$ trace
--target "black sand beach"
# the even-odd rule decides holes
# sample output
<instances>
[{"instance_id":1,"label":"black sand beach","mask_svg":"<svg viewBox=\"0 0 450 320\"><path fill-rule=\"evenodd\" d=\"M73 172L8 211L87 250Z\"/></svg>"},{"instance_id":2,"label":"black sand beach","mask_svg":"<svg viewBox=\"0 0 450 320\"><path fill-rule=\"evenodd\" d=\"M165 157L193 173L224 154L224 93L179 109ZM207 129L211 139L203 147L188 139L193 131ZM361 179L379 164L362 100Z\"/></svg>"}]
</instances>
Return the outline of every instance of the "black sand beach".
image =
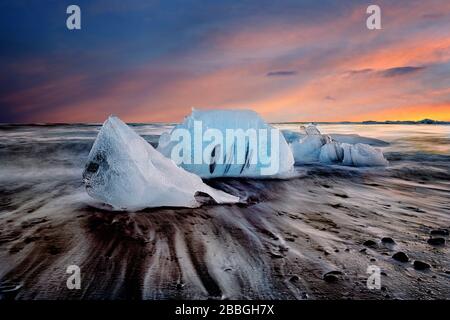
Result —
<instances>
[{"instance_id":1,"label":"black sand beach","mask_svg":"<svg viewBox=\"0 0 450 320\"><path fill-rule=\"evenodd\" d=\"M360 135L387 140L391 144L383 150L390 164L387 168L352 168L337 166L296 166L298 177L287 180L207 180L210 185L247 199L247 204L231 205L206 204L196 209L174 208L153 209L136 212L113 212L101 209L85 192L81 179L81 174L98 126L62 126L0 126L0 296L5 299L440 299L450 299L450 259L448 246L450 225L450 157L448 153L450 138L448 126L394 126L384 130L382 126L372 126ZM66 267L73 264L81 266L81 290L68 290ZM372 265L381 268L381 290L367 289L367 267ZM135 127L149 142L155 143L160 132L168 128L160 124ZM322 127L326 133L349 133L349 127ZM397 252L404 252L408 258L407 262L398 261L402 256Z\"/></svg>"}]
</instances>

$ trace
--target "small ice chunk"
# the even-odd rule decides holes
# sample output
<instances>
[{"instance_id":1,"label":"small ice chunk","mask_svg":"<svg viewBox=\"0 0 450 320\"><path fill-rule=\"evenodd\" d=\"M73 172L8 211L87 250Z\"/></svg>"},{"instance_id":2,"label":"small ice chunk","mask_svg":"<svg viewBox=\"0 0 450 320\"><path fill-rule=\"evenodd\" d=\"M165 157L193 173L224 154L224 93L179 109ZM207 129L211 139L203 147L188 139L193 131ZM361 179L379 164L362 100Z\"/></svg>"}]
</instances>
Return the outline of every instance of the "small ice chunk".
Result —
<instances>
[{"instance_id":1,"label":"small ice chunk","mask_svg":"<svg viewBox=\"0 0 450 320\"><path fill-rule=\"evenodd\" d=\"M170 206L179 207L195 207L199 205L194 197L198 192L208 194L218 203L238 203L239 198L213 188L203 183L201 178L176 166L174 162L164 156L156 150L133 130L118 118L111 115L104 123L91 149L83 175L83 180L89 195L110 205L115 209L122 210L137 210L150 207Z\"/></svg>"},{"instance_id":2,"label":"small ice chunk","mask_svg":"<svg viewBox=\"0 0 450 320\"><path fill-rule=\"evenodd\" d=\"M384 157L382 151L368 145L359 143L354 145L343 143L341 145L344 152L343 164L350 166L359 166L357 167L366 166L384 166L388 165L388 161Z\"/></svg>"},{"instance_id":3,"label":"small ice chunk","mask_svg":"<svg viewBox=\"0 0 450 320\"><path fill-rule=\"evenodd\" d=\"M315 126L310 124L306 127L301 127L304 131L306 135L302 138L291 143L291 147L294 157L296 163L311 163L318 162L320 155L322 146L326 144L327 140L326 139Z\"/></svg>"},{"instance_id":4,"label":"small ice chunk","mask_svg":"<svg viewBox=\"0 0 450 320\"><path fill-rule=\"evenodd\" d=\"M305 133L307 135L321 135L321 133L317 127L313 124L310 124L305 127L306 126L301 126L301 128Z\"/></svg>"},{"instance_id":5,"label":"small ice chunk","mask_svg":"<svg viewBox=\"0 0 450 320\"><path fill-rule=\"evenodd\" d=\"M320 151L319 160L322 163L330 164L335 163L341 163L344 157L344 152L339 142L333 141L328 135L326 138L327 142L326 144L322 146Z\"/></svg>"},{"instance_id":6,"label":"small ice chunk","mask_svg":"<svg viewBox=\"0 0 450 320\"><path fill-rule=\"evenodd\" d=\"M361 143L370 145L376 147L384 147L389 146L389 143L385 141L373 138L366 137L360 136L356 134L328 134L334 141L341 143L347 143L352 144ZM289 144L302 138L306 136L306 132L300 132L292 131L285 128L282 132L286 140Z\"/></svg>"},{"instance_id":7,"label":"small ice chunk","mask_svg":"<svg viewBox=\"0 0 450 320\"><path fill-rule=\"evenodd\" d=\"M167 157L175 161L181 167L204 178L223 177L286 177L293 173L294 158L292 152L283 135L279 130L266 123L256 112L249 110L197 110L193 109L192 114L185 118L184 122L178 125L169 133L161 135L157 150ZM180 153L180 142L186 142L187 146ZM182 139L176 138L184 132L188 133ZM182 153L184 158L175 160Z\"/></svg>"},{"instance_id":8,"label":"small ice chunk","mask_svg":"<svg viewBox=\"0 0 450 320\"><path fill-rule=\"evenodd\" d=\"M300 164L317 162L329 164L335 163L350 166L386 166L388 162L384 157L382 151L369 145L361 143L352 144L346 143L341 143L333 139L327 135L322 135L315 125L309 125L301 128L306 132L304 137L293 141L290 145L294 156L295 162Z\"/></svg>"},{"instance_id":9,"label":"small ice chunk","mask_svg":"<svg viewBox=\"0 0 450 320\"><path fill-rule=\"evenodd\" d=\"M294 157L296 163L311 163L319 161L319 158L322 146L325 144L325 139L320 135L308 135L298 141L294 141L291 145L291 147Z\"/></svg>"}]
</instances>

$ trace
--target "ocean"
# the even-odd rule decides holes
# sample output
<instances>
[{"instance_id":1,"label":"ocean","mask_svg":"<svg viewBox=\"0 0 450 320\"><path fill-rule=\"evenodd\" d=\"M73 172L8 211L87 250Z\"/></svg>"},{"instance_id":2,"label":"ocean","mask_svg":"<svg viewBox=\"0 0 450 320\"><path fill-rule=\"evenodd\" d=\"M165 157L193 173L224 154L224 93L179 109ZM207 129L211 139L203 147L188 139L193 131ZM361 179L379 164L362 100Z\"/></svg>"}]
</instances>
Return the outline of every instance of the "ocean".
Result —
<instances>
[{"instance_id":1,"label":"ocean","mask_svg":"<svg viewBox=\"0 0 450 320\"><path fill-rule=\"evenodd\" d=\"M354 135L382 140L387 143L381 147L390 165L386 167L357 168L334 165L310 165L296 166L297 177L290 179L218 179L206 181L210 185L249 200L245 204L227 205L206 204L199 208L157 208L134 212L115 212L99 209L85 191L82 181L82 174L88 155L100 126L84 124L62 125L0 125L0 297L21 299L293 299L432 299L450 297L450 258L446 230L450 229L450 125L384 125L330 124L318 125L323 134ZM131 126L155 147L160 134L171 129L173 124L137 124ZM82 278L81 290L69 290L66 285L68 265L80 266ZM370 266L380 269L380 289L370 289L367 285ZM274 124L281 129L300 131L300 124ZM404 252L409 258L408 262L400 262L391 257L397 252ZM424 270L414 269L414 261L426 262L431 268ZM444 245L429 244L429 238L444 238Z\"/></svg>"}]
</instances>

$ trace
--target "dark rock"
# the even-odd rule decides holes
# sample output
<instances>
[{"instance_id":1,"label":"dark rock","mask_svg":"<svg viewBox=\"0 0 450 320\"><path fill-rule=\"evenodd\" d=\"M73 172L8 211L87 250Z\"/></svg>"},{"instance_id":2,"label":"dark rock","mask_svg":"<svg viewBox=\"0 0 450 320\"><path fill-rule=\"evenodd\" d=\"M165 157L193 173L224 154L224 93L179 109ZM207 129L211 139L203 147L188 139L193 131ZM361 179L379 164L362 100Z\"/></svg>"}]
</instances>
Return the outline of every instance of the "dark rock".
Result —
<instances>
[{"instance_id":1,"label":"dark rock","mask_svg":"<svg viewBox=\"0 0 450 320\"><path fill-rule=\"evenodd\" d=\"M297 275L293 275L292 277L291 275L290 281L292 282L296 282L300 280L300 279Z\"/></svg>"},{"instance_id":2,"label":"dark rock","mask_svg":"<svg viewBox=\"0 0 450 320\"><path fill-rule=\"evenodd\" d=\"M430 231L430 235L434 235L447 236L449 235L449 231L446 229L435 229Z\"/></svg>"},{"instance_id":3,"label":"dark rock","mask_svg":"<svg viewBox=\"0 0 450 320\"><path fill-rule=\"evenodd\" d=\"M336 282L339 280L339 275L340 277L343 273L341 271L337 270L332 270L334 271L327 272L323 277L323 279L327 282L331 283Z\"/></svg>"},{"instance_id":4,"label":"dark rock","mask_svg":"<svg viewBox=\"0 0 450 320\"><path fill-rule=\"evenodd\" d=\"M395 242L392 238L388 237L384 237L381 239L382 243L387 244L395 244Z\"/></svg>"},{"instance_id":5,"label":"dark rock","mask_svg":"<svg viewBox=\"0 0 450 320\"><path fill-rule=\"evenodd\" d=\"M416 260L413 265L416 270L426 270L431 268L431 266L427 263L420 261Z\"/></svg>"},{"instance_id":6,"label":"dark rock","mask_svg":"<svg viewBox=\"0 0 450 320\"><path fill-rule=\"evenodd\" d=\"M405 254L407 253L402 252L398 252L396 253L391 257L397 261L402 262L407 262L409 261L409 257Z\"/></svg>"},{"instance_id":7,"label":"dark rock","mask_svg":"<svg viewBox=\"0 0 450 320\"><path fill-rule=\"evenodd\" d=\"M325 274L324 277L323 277L326 282L331 283L337 282L339 279L336 275L330 274Z\"/></svg>"},{"instance_id":8,"label":"dark rock","mask_svg":"<svg viewBox=\"0 0 450 320\"><path fill-rule=\"evenodd\" d=\"M185 284L183 283L177 283L176 286L177 291L178 290L182 290L184 288Z\"/></svg>"},{"instance_id":9,"label":"dark rock","mask_svg":"<svg viewBox=\"0 0 450 320\"><path fill-rule=\"evenodd\" d=\"M363 245L369 247L376 247L377 245L378 244L374 241L372 240L368 240L364 242Z\"/></svg>"},{"instance_id":10,"label":"dark rock","mask_svg":"<svg viewBox=\"0 0 450 320\"><path fill-rule=\"evenodd\" d=\"M437 238L431 238L427 240L428 244L433 245L445 245L445 239L440 237L435 237Z\"/></svg>"}]
</instances>

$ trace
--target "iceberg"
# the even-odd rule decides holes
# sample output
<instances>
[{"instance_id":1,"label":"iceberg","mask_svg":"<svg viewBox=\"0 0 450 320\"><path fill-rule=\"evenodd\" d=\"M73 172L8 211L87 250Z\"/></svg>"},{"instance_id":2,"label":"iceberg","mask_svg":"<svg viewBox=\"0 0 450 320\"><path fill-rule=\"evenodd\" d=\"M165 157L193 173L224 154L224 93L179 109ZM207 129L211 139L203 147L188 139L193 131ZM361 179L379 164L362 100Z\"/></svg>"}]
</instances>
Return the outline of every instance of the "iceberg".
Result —
<instances>
[{"instance_id":1,"label":"iceberg","mask_svg":"<svg viewBox=\"0 0 450 320\"><path fill-rule=\"evenodd\" d=\"M266 123L256 112L249 110L206 110L202 111L193 109L192 114L185 118L184 122L174 127L171 132L161 135L157 149L165 156L173 160L180 166L190 172L194 173L203 178L228 177L289 177L293 172L294 158L291 150L283 135L279 130Z\"/></svg>"},{"instance_id":2,"label":"iceberg","mask_svg":"<svg viewBox=\"0 0 450 320\"><path fill-rule=\"evenodd\" d=\"M368 144L358 143L352 144L344 142L342 143L335 140L330 136L321 134L315 125L311 124L303 128L304 134L297 140L293 139L290 145L295 159L295 163L300 164L306 164L318 162L328 164L340 164L348 166L387 166L388 162L383 155L382 151ZM291 139L294 135L289 132Z\"/></svg>"},{"instance_id":3,"label":"iceberg","mask_svg":"<svg viewBox=\"0 0 450 320\"><path fill-rule=\"evenodd\" d=\"M92 197L110 205L117 210L138 210L151 207L171 206L176 207L196 207L200 205L194 196L199 193L207 194L218 203L237 203L239 198L213 188L205 184L199 177L180 168L171 160L165 157L156 150L132 129L118 118L111 115L104 123L89 154L88 160L83 175L83 180L88 194Z\"/></svg>"}]
</instances>

